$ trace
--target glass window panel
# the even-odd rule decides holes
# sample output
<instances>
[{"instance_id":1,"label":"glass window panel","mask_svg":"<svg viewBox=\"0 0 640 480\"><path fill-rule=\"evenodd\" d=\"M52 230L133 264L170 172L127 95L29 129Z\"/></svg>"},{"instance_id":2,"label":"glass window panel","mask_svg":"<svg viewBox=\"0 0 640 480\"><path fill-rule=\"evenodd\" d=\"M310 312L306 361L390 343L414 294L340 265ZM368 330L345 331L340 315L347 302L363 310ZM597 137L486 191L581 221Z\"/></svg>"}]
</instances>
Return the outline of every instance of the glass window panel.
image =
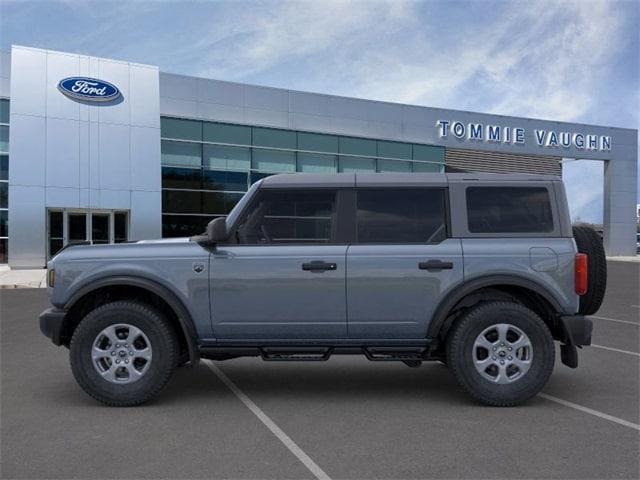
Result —
<instances>
[{"instance_id":1,"label":"glass window panel","mask_svg":"<svg viewBox=\"0 0 640 480\"><path fill-rule=\"evenodd\" d=\"M214 145L204 145L203 155L204 155L204 167L227 169L246 170L250 169L251 155L249 148Z\"/></svg>"},{"instance_id":2,"label":"glass window panel","mask_svg":"<svg viewBox=\"0 0 640 480\"><path fill-rule=\"evenodd\" d=\"M549 195L547 189L543 187L470 187L465 190L467 195L468 227L470 232L479 233L535 233L552 232L554 227Z\"/></svg>"},{"instance_id":3,"label":"glass window panel","mask_svg":"<svg viewBox=\"0 0 640 480\"><path fill-rule=\"evenodd\" d=\"M216 217L214 216L201 216L179 215L162 215L162 234L163 238L181 237L197 235L205 232L207 224Z\"/></svg>"},{"instance_id":4,"label":"glass window panel","mask_svg":"<svg viewBox=\"0 0 640 480\"><path fill-rule=\"evenodd\" d=\"M260 193L248 208L238 228L238 238L240 244L266 244L299 243L309 244L318 243L330 243L332 236L332 224L335 217L336 200L336 192L326 190L314 191L267 190Z\"/></svg>"},{"instance_id":5,"label":"glass window panel","mask_svg":"<svg viewBox=\"0 0 640 480\"><path fill-rule=\"evenodd\" d=\"M68 216L68 238L69 242L86 241L86 214L83 213L79 214L73 214L69 213Z\"/></svg>"},{"instance_id":6,"label":"glass window panel","mask_svg":"<svg viewBox=\"0 0 640 480\"><path fill-rule=\"evenodd\" d=\"M394 142L378 141L378 156L387 158L412 159L412 145L406 143Z\"/></svg>"},{"instance_id":7,"label":"glass window panel","mask_svg":"<svg viewBox=\"0 0 640 480\"><path fill-rule=\"evenodd\" d=\"M163 117L161 119L161 136L164 138L168 138L201 141L202 139L202 122L193 120L187 120Z\"/></svg>"},{"instance_id":8,"label":"glass window panel","mask_svg":"<svg viewBox=\"0 0 640 480\"><path fill-rule=\"evenodd\" d=\"M210 190L220 190L243 191L247 191L247 173L241 172L215 171L216 170L204 170L203 175L203 188Z\"/></svg>"},{"instance_id":9,"label":"glass window panel","mask_svg":"<svg viewBox=\"0 0 640 480\"><path fill-rule=\"evenodd\" d=\"M162 167L162 188L169 188L200 189L202 188L202 170L199 168L188 168Z\"/></svg>"},{"instance_id":10,"label":"glass window panel","mask_svg":"<svg viewBox=\"0 0 640 480\"><path fill-rule=\"evenodd\" d=\"M163 165L201 166L202 162L201 160L202 144L167 141L161 141L161 157Z\"/></svg>"},{"instance_id":11,"label":"glass window panel","mask_svg":"<svg viewBox=\"0 0 640 480\"><path fill-rule=\"evenodd\" d=\"M353 157L339 156L339 172L376 172L376 160L372 158L357 157Z\"/></svg>"},{"instance_id":12,"label":"glass window panel","mask_svg":"<svg viewBox=\"0 0 640 480\"><path fill-rule=\"evenodd\" d=\"M173 190L162 190L162 211L170 213L202 213L202 205L201 192L197 192Z\"/></svg>"},{"instance_id":13,"label":"glass window panel","mask_svg":"<svg viewBox=\"0 0 640 480\"><path fill-rule=\"evenodd\" d=\"M114 243L120 243L128 241L128 229L127 220L128 216L126 212L115 212L114 215Z\"/></svg>"},{"instance_id":14,"label":"glass window panel","mask_svg":"<svg viewBox=\"0 0 640 480\"><path fill-rule=\"evenodd\" d=\"M93 244L105 244L109 243L109 214L95 214L95 212L92 216L92 222L91 226L92 232L92 240Z\"/></svg>"},{"instance_id":15,"label":"glass window panel","mask_svg":"<svg viewBox=\"0 0 640 480\"><path fill-rule=\"evenodd\" d=\"M7 237L8 235L8 211L4 210L0 210L0 237Z\"/></svg>"},{"instance_id":16,"label":"glass window panel","mask_svg":"<svg viewBox=\"0 0 640 480\"><path fill-rule=\"evenodd\" d=\"M0 152L7 153L9 152L9 127L7 126L0 126Z\"/></svg>"},{"instance_id":17,"label":"glass window panel","mask_svg":"<svg viewBox=\"0 0 640 480\"><path fill-rule=\"evenodd\" d=\"M375 140L362 139L349 137L339 137L339 149L340 153L364 156L365 157L373 157L377 156L377 146Z\"/></svg>"},{"instance_id":18,"label":"glass window panel","mask_svg":"<svg viewBox=\"0 0 640 480\"><path fill-rule=\"evenodd\" d=\"M264 170L274 172L295 172L295 152L273 150L253 149L252 168L260 170Z\"/></svg>"},{"instance_id":19,"label":"glass window panel","mask_svg":"<svg viewBox=\"0 0 640 480\"><path fill-rule=\"evenodd\" d=\"M10 113L10 107L9 100L4 99L0 99L0 123L9 123Z\"/></svg>"},{"instance_id":20,"label":"glass window panel","mask_svg":"<svg viewBox=\"0 0 640 480\"><path fill-rule=\"evenodd\" d=\"M296 136L296 132L292 131L266 128L256 128L258 127L252 129L253 145L278 148L296 149L297 145Z\"/></svg>"},{"instance_id":21,"label":"glass window panel","mask_svg":"<svg viewBox=\"0 0 640 480\"><path fill-rule=\"evenodd\" d=\"M0 180L8 180L8 165L9 159L8 155L0 155Z\"/></svg>"},{"instance_id":22,"label":"glass window panel","mask_svg":"<svg viewBox=\"0 0 640 480\"><path fill-rule=\"evenodd\" d=\"M238 193L218 192L203 192L203 213L212 214L225 215L229 213L242 196L243 194Z\"/></svg>"},{"instance_id":23,"label":"glass window panel","mask_svg":"<svg viewBox=\"0 0 640 480\"><path fill-rule=\"evenodd\" d=\"M6 182L0 182L0 208L8 208L8 183Z\"/></svg>"},{"instance_id":24,"label":"glass window panel","mask_svg":"<svg viewBox=\"0 0 640 480\"><path fill-rule=\"evenodd\" d=\"M203 137L204 141L219 143L224 143L240 145L251 145L251 127L218 123L203 122Z\"/></svg>"},{"instance_id":25,"label":"glass window panel","mask_svg":"<svg viewBox=\"0 0 640 480\"><path fill-rule=\"evenodd\" d=\"M416 160L432 161L435 162L444 163L445 149L442 147L423 145L413 144L413 159Z\"/></svg>"},{"instance_id":26,"label":"glass window panel","mask_svg":"<svg viewBox=\"0 0 640 480\"><path fill-rule=\"evenodd\" d=\"M364 189L357 192L357 237L359 243L438 243L446 238L446 222L444 189Z\"/></svg>"},{"instance_id":27,"label":"glass window panel","mask_svg":"<svg viewBox=\"0 0 640 480\"><path fill-rule=\"evenodd\" d=\"M442 173L444 170L444 165L442 164L427 163L413 162L413 172L430 173Z\"/></svg>"},{"instance_id":28,"label":"glass window panel","mask_svg":"<svg viewBox=\"0 0 640 480\"><path fill-rule=\"evenodd\" d=\"M63 238L63 212L59 211L49 211L49 237L54 238Z\"/></svg>"},{"instance_id":29,"label":"glass window panel","mask_svg":"<svg viewBox=\"0 0 640 480\"><path fill-rule=\"evenodd\" d=\"M398 161L390 160L378 160L378 172L411 172L411 162Z\"/></svg>"},{"instance_id":30,"label":"glass window panel","mask_svg":"<svg viewBox=\"0 0 640 480\"><path fill-rule=\"evenodd\" d=\"M298 153L297 160L298 172L321 173L329 173L337 171L336 162L337 157L334 155L329 155L305 153Z\"/></svg>"},{"instance_id":31,"label":"glass window panel","mask_svg":"<svg viewBox=\"0 0 640 480\"><path fill-rule=\"evenodd\" d=\"M63 240L61 239L52 239L50 240L49 241L49 256L52 257L56 254L62 249L63 245Z\"/></svg>"},{"instance_id":32,"label":"glass window panel","mask_svg":"<svg viewBox=\"0 0 640 480\"><path fill-rule=\"evenodd\" d=\"M250 174L250 178L251 184L253 184L258 181L262 179L272 175L273 174L258 172L251 172Z\"/></svg>"},{"instance_id":33,"label":"glass window panel","mask_svg":"<svg viewBox=\"0 0 640 480\"><path fill-rule=\"evenodd\" d=\"M7 263L8 261L8 240L6 239L0 239L0 263Z\"/></svg>"},{"instance_id":34,"label":"glass window panel","mask_svg":"<svg viewBox=\"0 0 640 480\"><path fill-rule=\"evenodd\" d=\"M337 136L318 134L300 132L298 135L298 150L307 150L332 153L338 153L339 149L339 142Z\"/></svg>"}]
</instances>

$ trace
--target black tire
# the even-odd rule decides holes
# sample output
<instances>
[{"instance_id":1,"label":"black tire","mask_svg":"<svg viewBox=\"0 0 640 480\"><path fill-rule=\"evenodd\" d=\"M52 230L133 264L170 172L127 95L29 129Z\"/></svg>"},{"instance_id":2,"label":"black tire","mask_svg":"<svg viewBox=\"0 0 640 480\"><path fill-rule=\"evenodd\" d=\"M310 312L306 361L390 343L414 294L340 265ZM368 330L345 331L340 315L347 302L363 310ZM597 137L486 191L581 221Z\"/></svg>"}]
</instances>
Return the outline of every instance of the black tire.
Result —
<instances>
[{"instance_id":1,"label":"black tire","mask_svg":"<svg viewBox=\"0 0 640 480\"><path fill-rule=\"evenodd\" d=\"M174 330L162 313L150 306L132 301L117 301L97 308L84 317L73 334L70 346L70 362L73 374L77 382L88 395L107 405L120 407L137 405L146 402L159 393L169 380L175 368L179 352L179 346ZM128 324L138 328L147 336L152 348L152 358L144 376L130 383L118 384L107 381L99 374L93 363L91 352L95 339L104 329L114 324Z\"/></svg>"},{"instance_id":2,"label":"black tire","mask_svg":"<svg viewBox=\"0 0 640 480\"><path fill-rule=\"evenodd\" d=\"M553 339L548 328L536 313L520 304L513 302L489 302L472 308L459 318L448 335L446 347L448 367L458 382L474 399L491 406L513 406L523 403L541 391L547 382L553 370L555 361L555 351ZM531 342L532 350L531 364L528 371L510 383L498 384L482 376L474 366L474 342L485 329L500 323L510 324L525 333Z\"/></svg>"},{"instance_id":3,"label":"black tire","mask_svg":"<svg viewBox=\"0 0 640 480\"><path fill-rule=\"evenodd\" d=\"M582 315L592 315L596 313L601 305L605 294L607 279L607 270L606 257L602 241L598 233L592 228L585 226L573 226L573 233L577 248L580 253L585 253L588 257L588 286L586 294L580 296L579 311Z\"/></svg>"}]
</instances>

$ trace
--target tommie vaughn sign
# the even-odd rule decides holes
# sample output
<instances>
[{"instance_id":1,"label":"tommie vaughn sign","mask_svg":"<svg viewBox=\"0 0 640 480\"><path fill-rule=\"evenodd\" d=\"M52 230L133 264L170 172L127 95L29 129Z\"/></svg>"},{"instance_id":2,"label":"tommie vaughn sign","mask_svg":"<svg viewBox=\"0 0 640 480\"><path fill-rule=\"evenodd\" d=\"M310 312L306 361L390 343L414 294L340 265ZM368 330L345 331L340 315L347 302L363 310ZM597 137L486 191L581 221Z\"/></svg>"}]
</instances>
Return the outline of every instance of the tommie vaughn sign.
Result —
<instances>
[{"instance_id":1,"label":"tommie vaughn sign","mask_svg":"<svg viewBox=\"0 0 640 480\"><path fill-rule=\"evenodd\" d=\"M497 125L487 125L479 123L464 123L459 121L437 120L436 125L440 138L446 138L450 135L460 140L492 143L519 144L524 145L526 141L526 132L525 128ZM611 151L612 140L610 136L539 129L534 129L534 140L538 146L546 148L573 148L595 151Z\"/></svg>"},{"instance_id":2,"label":"tommie vaughn sign","mask_svg":"<svg viewBox=\"0 0 640 480\"><path fill-rule=\"evenodd\" d=\"M58 88L62 93L68 97L75 99L93 102L108 102L118 99L121 95L120 90L114 85L108 82L94 78L84 77L70 77L61 80L58 84Z\"/></svg>"}]
</instances>

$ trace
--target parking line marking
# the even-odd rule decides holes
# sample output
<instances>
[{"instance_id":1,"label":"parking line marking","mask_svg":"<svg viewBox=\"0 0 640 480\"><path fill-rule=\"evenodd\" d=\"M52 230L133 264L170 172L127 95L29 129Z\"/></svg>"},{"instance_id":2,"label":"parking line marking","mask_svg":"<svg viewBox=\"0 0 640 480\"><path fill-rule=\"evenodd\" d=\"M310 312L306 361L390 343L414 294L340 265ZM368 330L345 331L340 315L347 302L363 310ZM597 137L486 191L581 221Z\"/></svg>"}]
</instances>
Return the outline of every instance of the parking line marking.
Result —
<instances>
[{"instance_id":1,"label":"parking line marking","mask_svg":"<svg viewBox=\"0 0 640 480\"><path fill-rule=\"evenodd\" d=\"M597 411L581 405L540 392L537 396L555 402L564 406L578 410L604 419L640 431L640 425Z\"/></svg>"},{"instance_id":2,"label":"parking line marking","mask_svg":"<svg viewBox=\"0 0 640 480\"><path fill-rule=\"evenodd\" d=\"M596 319L610 321L620 323L635 325L636 326L640 326L639 322L628 321L610 318L609 317L593 316L592 314L591 318L595 318Z\"/></svg>"},{"instance_id":3,"label":"parking line marking","mask_svg":"<svg viewBox=\"0 0 640 480\"><path fill-rule=\"evenodd\" d=\"M627 354L636 356L640 357L640 353L624 350L611 347L604 346L595 344L592 344L589 346L593 347L612 351Z\"/></svg>"},{"instance_id":4,"label":"parking line marking","mask_svg":"<svg viewBox=\"0 0 640 480\"><path fill-rule=\"evenodd\" d=\"M251 399L234 384L220 368L211 361L207 360L202 360L207 366L239 399L297 458L317 479L322 480L332 480L300 447L261 410Z\"/></svg>"}]
</instances>

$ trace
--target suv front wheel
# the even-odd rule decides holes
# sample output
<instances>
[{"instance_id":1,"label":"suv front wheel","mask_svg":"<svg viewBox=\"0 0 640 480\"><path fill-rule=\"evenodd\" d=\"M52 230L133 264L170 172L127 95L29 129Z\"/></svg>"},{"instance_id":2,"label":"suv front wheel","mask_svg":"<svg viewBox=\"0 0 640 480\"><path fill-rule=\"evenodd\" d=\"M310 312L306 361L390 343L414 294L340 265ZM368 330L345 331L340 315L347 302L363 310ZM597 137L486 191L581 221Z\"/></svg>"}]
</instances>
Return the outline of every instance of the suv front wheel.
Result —
<instances>
[{"instance_id":1,"label":"suv front wheel","mask_svg":"<svg viewBox=\"0 0 640 480\"><path fill-rule=\"evenodd\" d=\"M449 368L462 387L476 399L485 404L495 406L512 406L522 403L538 393L546 384L554 367L555 355L553 339L548 328L537 314L520 304L513 302L491 302L474 307L461 316L452 328L447 340L447 359Z\"/></svg>"},{"instance_id":2,"label":"suv front wheel","mask_svg":"<svg viewBox=\"0 0 640 480\"><path fill-rule=\"evenodd\" d=\"M86 393L101 402L111 406L132 406L145 402L157 394L166 384L174 371L178 358L179 348L175 333L164 315L150 306L132 301L118 301L100 306L88 314L80 323L73 334L70 346L70 363L75 378Z\"/></svg>"}]
</instances>

